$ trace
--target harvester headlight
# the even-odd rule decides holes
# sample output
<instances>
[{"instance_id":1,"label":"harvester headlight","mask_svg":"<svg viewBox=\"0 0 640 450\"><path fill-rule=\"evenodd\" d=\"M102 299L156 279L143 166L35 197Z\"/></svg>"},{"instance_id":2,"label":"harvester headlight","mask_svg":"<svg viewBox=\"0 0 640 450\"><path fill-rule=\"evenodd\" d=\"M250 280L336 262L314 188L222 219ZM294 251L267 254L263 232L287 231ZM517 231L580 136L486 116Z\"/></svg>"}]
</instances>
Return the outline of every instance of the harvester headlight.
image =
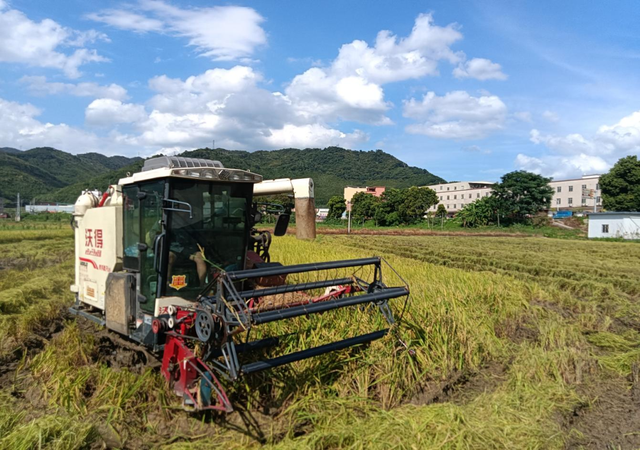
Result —
<instances>
[{"instance_id":1,"label":"harvester headlight","mask_svg":"<svg viewBox=\"0 0 640 450\"><path fill-rule=\"evenodd\" d=\"M174 170L171 172L175 175L183 175L183 176L187 175L187 170L183 169L177 169L179 170Z\"/></svg>"},{"instance_id":2,"label":"harvester headlight","mask_svg":"<svg viewBox=\"0 0 640 450\"><path fill-rule=\"evenodd\" d=\"M241 178L239 174L235 173L234 172L231 176L231 179L235 181L239 181Z\"/></svg>"},{"instance_id":3,"label":"harvester headlight","mask_svg":"<svg viewBox=\"0 0 640 450\"><path fill-rule=\"evenodd\" d=\"M213 172L210 170L206 170L202 172L203 177L210 179L211 179L215 176L213 176Z\"/></svg>"},{"instance_id":4,"label":"harvester headlight","mask_svg":"<svg viewBox=\"0 0 640 450\"><path fill-rule=\"evenodd\" d=\"M196 177L200 177L200 172L195 171L191 171L187 173L190 175L188 176Z\"/></svg>"}]
</instances>

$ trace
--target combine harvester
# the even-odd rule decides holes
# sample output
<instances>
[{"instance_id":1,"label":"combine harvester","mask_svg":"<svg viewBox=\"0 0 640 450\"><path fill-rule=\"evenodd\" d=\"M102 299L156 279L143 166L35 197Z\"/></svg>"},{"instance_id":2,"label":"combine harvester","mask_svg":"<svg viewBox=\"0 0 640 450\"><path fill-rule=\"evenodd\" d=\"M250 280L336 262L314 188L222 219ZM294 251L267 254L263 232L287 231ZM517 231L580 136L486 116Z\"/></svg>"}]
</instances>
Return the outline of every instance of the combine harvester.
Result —
<instances>
[{"instance_id":1,"label":"combine harvester","mask_svg":"<svg viewBox=\"0 0 640 450\"><path fill-rule=\"evenodd\" d=\"M246 171L226 168L218 161L177 157L157 157L146 161L141 171L122 179L100 198L87 190L76 201L72 224L75 230L75 283L70 287L77 297L71 312L97 322L149 349L162 360L161 371L188 409L232 411L232 406L218 378L233 381L244 375L372 341L386 335L388 328L279 356L257 359L255 355L278 344L278 336L250 340L250 331L260 325L347 307L367 315L381 314L390 327L395 322L388 300L409 296L408 285L391 269L400 286L388 287L382 280L382 266L387 263L379 257L286 266L270 261L271 233L253 228L262 216L252 196L294 193L297 238L315 238L315 211L312 179L262 181L262 176ZM281 237L286 231L290 215L281 209L273 234Z\"/></svg>"}]
</instances>

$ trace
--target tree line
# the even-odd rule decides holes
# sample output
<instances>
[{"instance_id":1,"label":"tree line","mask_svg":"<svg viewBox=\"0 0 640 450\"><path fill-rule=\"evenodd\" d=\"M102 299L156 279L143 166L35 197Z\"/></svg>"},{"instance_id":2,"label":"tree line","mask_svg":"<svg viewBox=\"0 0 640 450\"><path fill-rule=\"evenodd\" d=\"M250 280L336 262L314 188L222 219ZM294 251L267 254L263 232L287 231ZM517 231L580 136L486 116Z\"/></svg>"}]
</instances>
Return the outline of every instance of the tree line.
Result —
<instances>
[{"instance_id":1,"label":"tree line","mask_svg":"<svg viewBox=\"0 0 640 450\"><path fill-rule=\"evenodd\" d=\"M549 208L553 193L549 183L552 179L524 171L516 171L504 175L499 183L494 184L492 194L465 206L457 215L463 226L470 227L528 222L538 211ZM351 200L351 210L352 220L363 223L368 220L373 220L377 226L409 225L421 222L430 217L425 213L433 206L438 205L435 216L443 219L447 214L446 208L439 201L437 193L429 188L410 187L405 189L388 189L379 197L363 192L356 193ZM344 198L333 196L328 203L329 209L328 220L340 219L347 208Z\"/></svg>"}]
</instances>

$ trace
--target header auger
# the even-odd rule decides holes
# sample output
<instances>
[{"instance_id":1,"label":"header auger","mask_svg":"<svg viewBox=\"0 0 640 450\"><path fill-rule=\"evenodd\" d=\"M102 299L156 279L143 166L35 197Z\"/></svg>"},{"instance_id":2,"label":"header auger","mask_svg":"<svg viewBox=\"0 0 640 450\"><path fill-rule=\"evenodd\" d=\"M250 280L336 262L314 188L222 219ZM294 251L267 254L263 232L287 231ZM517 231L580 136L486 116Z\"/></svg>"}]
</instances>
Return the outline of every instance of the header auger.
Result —
<instances>
[{"instance_id":1,"label":"header auger","mask_svg":"<svg viewBox=\"0 0 640 450\"><path fill-rule=\"evenodd\" d=\"M220 381L232 382L245 375L369 342L384 337L395 322L389 300L409 296L409 288L399 275L388 266L397 282L395 286L386 285L382 272L386 262L378 257L285 266L270 261L271 233L254 229L261 215L252 195L294 192L298 235L303 238L315 236L315 211L313 201L313 183L311 179L262 181L262 177L247 171L225 168L217 161L171 157L148 159L141 172L127 177L109 189L101 199L89 192L83 193L76 203L73 223L76 235L76 279L72 289L77 299L72 312L101 324L147 347L162 359L161 371L188 409L231 411L232 407ZM273 323L332 311L341 310L378 317L373 323L385 323L378 330L286 354L274 355L281 337ZM278 218L274 234L279 237L286 232L289 214L284 209Z\"/></svg>"}]
</instances>

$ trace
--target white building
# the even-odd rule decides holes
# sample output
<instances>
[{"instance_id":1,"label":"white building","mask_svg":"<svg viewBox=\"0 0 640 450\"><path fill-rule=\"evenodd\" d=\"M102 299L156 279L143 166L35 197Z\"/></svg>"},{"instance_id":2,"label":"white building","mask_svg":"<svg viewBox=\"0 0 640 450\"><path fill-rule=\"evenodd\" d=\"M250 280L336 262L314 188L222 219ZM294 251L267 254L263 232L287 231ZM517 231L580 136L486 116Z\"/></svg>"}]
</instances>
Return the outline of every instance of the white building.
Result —
<instances>
[{"instance_id":1,"label":"white building","mask_svg":"<svg viewBox=\"0 0 640 450\"><path fill-rule=\"evenodd\" d=\"M594 211L594 201L597 209L601 209L601 201L599 181L600 175L587 175L580 178L574 179L551 181L549 185L553 188L553 197L551 203L551 210L585 210ZM484 181L466 181L426 186L435 191L438 196L439 203L444 205L448 213L456 213L466 205L491 194L493 183ZM428 210L434 213L437 209L437 204Z\"/></svg>"},{"instance_id":2,"label":"white building","mask_svg":"<svg viewBox=\"0 0 640 450\"><path fill-rule=\"evenodd\" d=\"M613 238L636 239L640 239L640 212L605 212L603 213L595 213L589 214L588 235L589 238Z\"/></svg>"},{"instance_id":3,"label":"white building","mask_svg":"<svg viewBox=\"0 0 640 450\"><path fill-rule=\"evenodd\" d=\"M329 208L318 208L316 214L316 221L324 221L327 217L329 212Z\"/></svg>"},{"instance_id":4,"label":"white building","mask_svg":"<svg viewBox=\"0 0 640 450\"><path fill-rule=\"evenodd\" d=\"M486 196L489 196L492 190L491 186L495 183L483 181L466 181L462 182L445 183L427 186L429 188L435 191L439 199L439 203L444 205L448 213L453 213L458 211L466 205ZM432 212L436 212L437 204L428 210Z\"/></svg>"},{"instance_id":5,"label":"white building","mask_svg":"<svg viewBox=\"0 0 640 450\"><path fill-rule=\"evenodd\" d=\"M551 208L557 210L561 209L565 210L582 209L587 209L594 212L594 201L599 210L602 204L599 182L600 175L586 175L580 178L564 180L552 181L550 184L554 191L554 195L551 204Z\"/></svg>"}]
</instances>

